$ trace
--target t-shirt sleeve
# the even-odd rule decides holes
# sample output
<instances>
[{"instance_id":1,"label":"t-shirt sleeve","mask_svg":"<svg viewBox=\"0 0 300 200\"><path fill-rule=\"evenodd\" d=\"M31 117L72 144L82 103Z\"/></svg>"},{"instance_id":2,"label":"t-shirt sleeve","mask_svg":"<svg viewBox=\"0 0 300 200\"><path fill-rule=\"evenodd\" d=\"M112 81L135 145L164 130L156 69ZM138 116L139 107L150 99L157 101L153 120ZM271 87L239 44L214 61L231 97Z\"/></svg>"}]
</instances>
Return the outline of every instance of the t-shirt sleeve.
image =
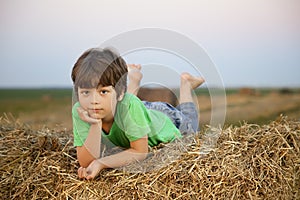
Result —
<instances>
[{"instance_id":1,"label":"t-shirt sleeve","mask_svg":"<svg viewBox=\"0 0 300 200\"><path fill-rule=\"evenodd\" d=\"M88 135L90 126L89 124L81 120L78 114L77 109L80 106L78 102L73 106L72 111L73 131L74 139L74 146L82 146L84 143Z\"/></svg>"}]
</instances>

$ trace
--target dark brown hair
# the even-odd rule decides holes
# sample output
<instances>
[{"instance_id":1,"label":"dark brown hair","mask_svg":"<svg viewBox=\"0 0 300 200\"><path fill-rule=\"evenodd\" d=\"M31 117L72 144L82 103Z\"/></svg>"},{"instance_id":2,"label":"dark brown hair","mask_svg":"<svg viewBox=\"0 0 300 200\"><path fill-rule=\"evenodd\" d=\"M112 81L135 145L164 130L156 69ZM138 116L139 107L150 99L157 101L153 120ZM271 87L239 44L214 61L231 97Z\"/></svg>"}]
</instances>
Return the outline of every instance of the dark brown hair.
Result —
<instances>
[{"instance_id":1,"label":"dark brown hair","mask_svg":"<svg viewBox=\"0 0 300 200\"><path fill-rule=\"evenodd\" d=\"M73 67L71 77L73 81L75 91L77 94L78 87L85 88L97 88L100 86L112 86L115 88L118 98L127 88L127 66L124 60L114 49L110 48L106 48L102 49L98 48L93 48L84 52L78 59Z\"/></svg>"}]
</instances>

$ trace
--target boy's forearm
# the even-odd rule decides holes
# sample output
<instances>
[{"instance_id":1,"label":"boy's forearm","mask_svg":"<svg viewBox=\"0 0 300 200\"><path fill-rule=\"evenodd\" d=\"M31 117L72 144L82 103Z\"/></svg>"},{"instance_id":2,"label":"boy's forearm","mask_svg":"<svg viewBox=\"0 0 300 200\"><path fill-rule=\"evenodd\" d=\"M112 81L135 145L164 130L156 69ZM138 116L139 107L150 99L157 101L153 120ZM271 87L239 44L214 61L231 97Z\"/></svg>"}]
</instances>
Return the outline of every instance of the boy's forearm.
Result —
<instances>
[{"instance_id":1,"label":"boy's forearm","mask_svg":"<svg viewBox=\"0 0 300 200\"><path fill-rule=\"evenodd\" d=\"M89 132L88 136L84 143L84 146L95 159L99 158L100 157L100 153L101 137L101 132L102 126L101 128L101 123L94 123L96 124L91 124L89 131Z\"/></svg>"},{"instance_id":2,"label":"boy's forearm","mask_svg":"<svg viewBox=\"0 0 300 200\"><path fill-rule=\"evenodd\" d=\"M141 153L137 151L134 149L130 148L122 152L99 159L98 160L101 164L103 169L104 168L115 168L124 166L136 161L140 161L144 160L147 156L147 153Z\"/></svg>"}]
</instances>

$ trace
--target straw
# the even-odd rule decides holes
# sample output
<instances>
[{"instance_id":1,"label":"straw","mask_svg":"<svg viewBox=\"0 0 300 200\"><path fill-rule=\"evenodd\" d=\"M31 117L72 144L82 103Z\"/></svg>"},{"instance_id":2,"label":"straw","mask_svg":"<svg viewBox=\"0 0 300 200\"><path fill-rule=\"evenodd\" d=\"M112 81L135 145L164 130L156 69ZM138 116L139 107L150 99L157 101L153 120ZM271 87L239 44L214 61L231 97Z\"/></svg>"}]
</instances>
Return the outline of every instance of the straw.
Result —
<instances>
[{"instance_id":1,"label":"straw","mask_svg":"<svg viewBox=\"0 0 300 200\"><path fill-rule=\"evenodd\" d=\"M20 123L6 115L0 118L0 164L1 180L0 199L240 199L300 199L300 122L281 115L274 121L261 126L244 122L239 126L230 126L219 130L208 127L196 135L151 150L151 155L143 162L117 169L111 169L103 170L97 178L91 181L81 180L77 177L78 162L75 149L72 145L72 133L64 131L53 131L49 129L34 131L27 126Z\"/></svg>"}]
</instances>

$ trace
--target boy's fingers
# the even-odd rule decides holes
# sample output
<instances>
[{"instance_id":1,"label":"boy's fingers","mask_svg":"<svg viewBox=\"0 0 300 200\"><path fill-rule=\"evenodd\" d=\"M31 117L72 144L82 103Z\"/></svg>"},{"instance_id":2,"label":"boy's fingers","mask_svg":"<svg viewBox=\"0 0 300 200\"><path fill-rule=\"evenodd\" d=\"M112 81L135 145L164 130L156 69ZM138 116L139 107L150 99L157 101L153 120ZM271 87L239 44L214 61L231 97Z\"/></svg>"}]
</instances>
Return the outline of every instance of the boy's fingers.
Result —
<instances>
[{"instance_id":1,"label":"boy's fingers","mask_svg":"<svg viewBox=\"0 0 300 200\"><path fill-rule=\"evenodd\" d=\"M89 175L85 178L88 180L92 179L95 178L90 175Z\"/></svg>"},{"instance_id":2,"label":"boy's fingers","mask_svg":"<svg viewBox=\"0 0 300 200\"><path fill-rule=\"evenodd\" d=\"M87 180L95 178L100 171L99 167L98 163L99 164L97 160L94 160L86 169L86 179L89 179Z\"/></svg>"},{"instance_id":3,"label":"boy's fingers","mask_svg":"<svg viewBox=\"0 0 300 200\"><path fill-rule=\"evenodd\" d=\"M79 107L78 106L77 110L80 114L81 113L85 111L83 108Z\"/></svg>"},{"instance_id":4,"label":"boy's fingers","mask_svg":"<svg viewBox=\"0 0 300 200\"><path fill-rule=\"evenodd\" d=\"M78 113L81 118L86 118L88 116L88 112L83 109L80 107L78 107L77 110Z\"/></svg>"},{"instance_id":5,"label":"boy's fingers","mask_svg":"<svg viewBox=\"0 0 300 200\"><path fill-rule=\"evenodd\" d=\"M81 166L78 170L78 174L79 178L84 178L83 175L83 168Z\"/></svg>"},{"instance_id":6,"label":"boy's fingers","mask_svg":"<svg viewBox=\"0 0 300 200\"><path fill-rule=\"evenodd\" d=\"M88 174L87 169L82 167L81 166L78 170L78 174L79 178L86 178L87 180Z\"/></svg>"},{"instance_id":7,"label":"boy's fingers","mask_svg":"<svg viewBox=\"0 0 300 200\"><path fill-rule=\"evenodd\" d=\"M81 119L82 120L89 123L100 123L101 121L101 119L97 119L92 117L94 116L89 116L89 115L88 111L87 111L80 107L77 108L77 109L79 116Z\"/></svg>"},{"instance_id":8,"label":"boy's fingers","mask_svg":"<svg viewBox=\"0 0 300 200\"><path fill-rule=\"evenodd\" d=\"M95 178L96 174L97 176L97 171L93 170L94 171L87 171L87 175L86 178L87 180Z\"/></svg>"},{"instance_id":9,"label":"boy's fingers","mask_svg":"<svg viewBox=\"0 0 300 200\"><path fill-rule=\"evenodd\" d=\"M94 160L89 166L89 168L88 166L86 173L87 171L87 176L85 177L87 180L92 179L94 178L93 173L93 169L92 171L93 167L92 169L91 164L93 164Z\"/></svg>"}]
</instances>

